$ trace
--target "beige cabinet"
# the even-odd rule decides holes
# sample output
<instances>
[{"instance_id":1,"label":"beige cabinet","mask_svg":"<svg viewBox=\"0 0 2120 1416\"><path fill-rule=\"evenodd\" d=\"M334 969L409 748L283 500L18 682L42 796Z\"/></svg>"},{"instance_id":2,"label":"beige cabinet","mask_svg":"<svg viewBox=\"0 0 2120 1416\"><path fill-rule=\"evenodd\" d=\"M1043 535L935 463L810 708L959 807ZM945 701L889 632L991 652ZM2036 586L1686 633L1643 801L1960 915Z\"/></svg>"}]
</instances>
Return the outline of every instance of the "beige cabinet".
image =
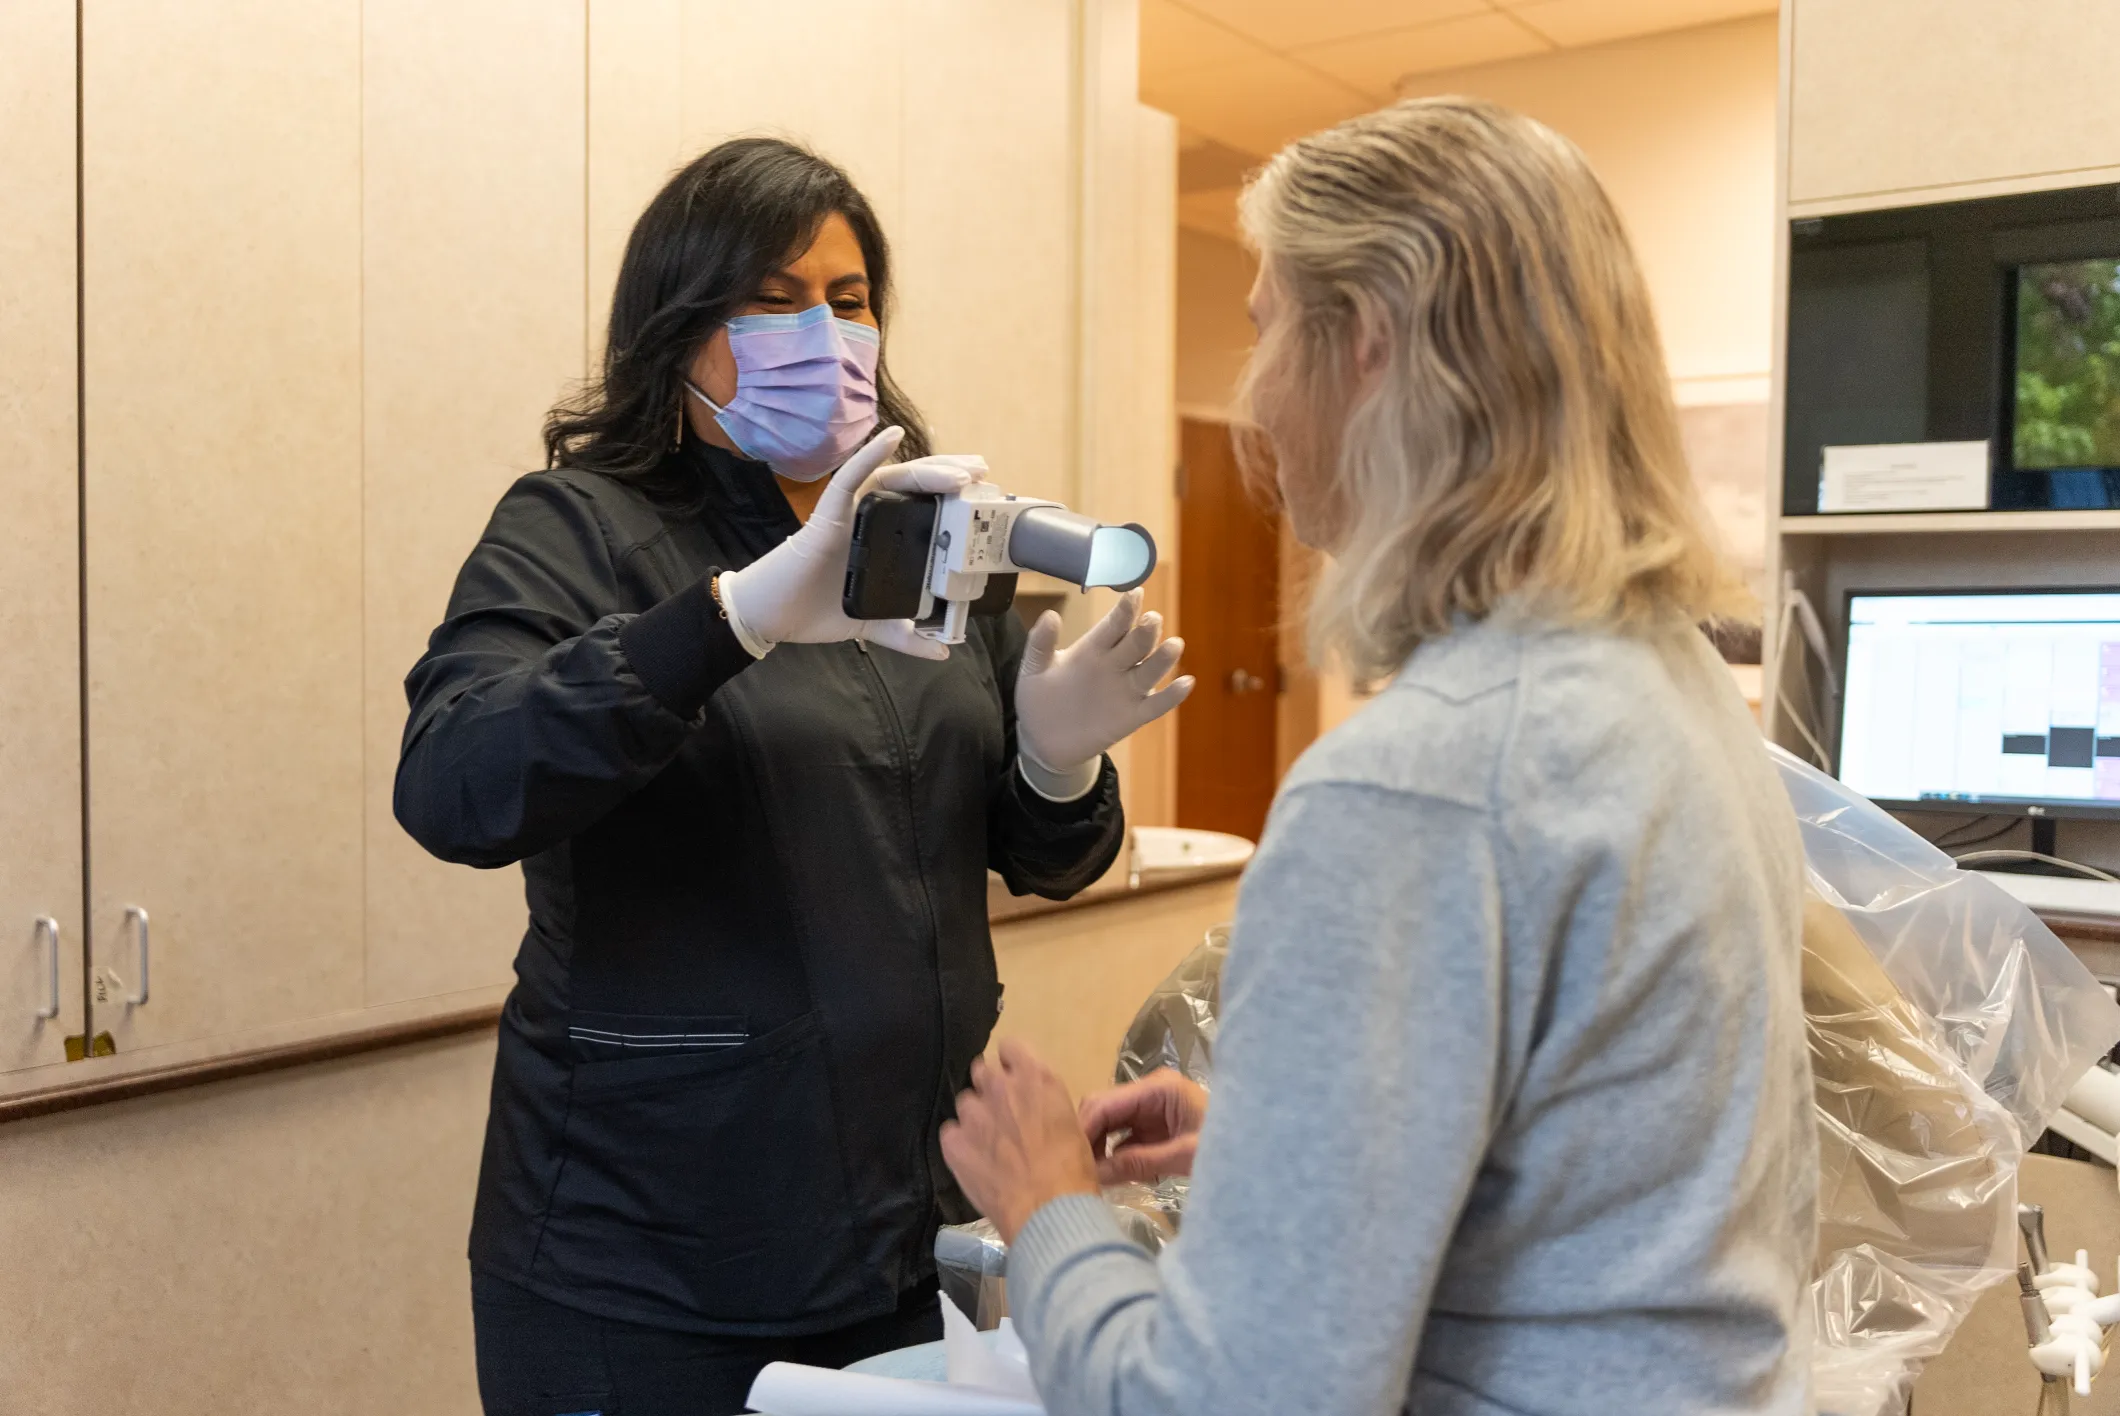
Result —
<instances>
[{"instance_id":1,"label":"beige cabinet","mask_svg":"<svg viewBox=\"0 0 2120 1416\"><path fill-rule=\"evenodd\" d=\"M1922 201L1924 190L1999 183L2030 188L2063 187L2110 179L2120 164L2120 87L2111 82L2112 55L2120 49L2120 7L2109 0L1790 0L1788 199L1797 205L1892 193L1906 194L1888 205Z\"/></svg>"},{"instance_id":2,"label":"beige cabinet","mask_svg":"<svg viewBox=\"0 0 2120 1416\"><path fill-rule=\"evenodd\" d=\"M123 1052L357 1007L361 1000L362 861L361 446L361 0L165 0L85 7L82 47L87 709L94 1023Z\"/></svg>"},{"instance_id":3,"label":"beige cabinet","mask_svg":"<svg viewBox=\"0 0 2120 1416\"><path fill-rule=\"evenodd\" d=\"M1005 485L1156 525L1168 468L1168 327L1134 311L1168 296L1170 124L1137 108L1127 0L830 0L807 20L858 66L791 52L783 14L702 0L129 0L123 5L20 0L0 8L0 176L10 196L0 244L0 627L11 652L0 709L0 1072L60 1060L68 1034L109 1033L119 1056L88 1067L120 1073L327 1032L378 1008L397 1020L505 985L525 919L519 876L434 862L397 828L390 796L406 710L401 683L443 610L455 573L511 479L542 466L541 419L592 367L625 234L671 170L736 132L784 133L841 162L868 193L894 242L899 286L891 359L947 448L985 452Z\"/></svg>"},{"instance_id":4,"label":"beige cabinet","mask_svg":"<svg viewBox=\"0 0 2120 1416\"><path fill-rule=\"evenodd\" d=\"M361 548L363 557L365 949L363 1002L370 1007L505 982L527 917L519 870L475 871L432 859L396 825L390 795L407 708L402 682L443 612L456 571L512 479L543 464L540 430L547 409L582 377L585 361L584 24L581 0L366 0L364 18Z\"/></svg>"},{"instance_id":5,"label":"beige cabinet","mask_svg":"<svg viewBox=\"0 0 2120 1416\"><path fill-rule=\"evenodd\" d=\"M12 0L0 9L0 187L8 196L0 228L0 508L0 644L7 646L0 681L0 1073L63 1062L65 1036L82 1030L77 424L75 265L74 5L71 0Z\"/></svg>"},{"instance_id":6,"label":"beige cabinet","mask_svg":"<svg viewBox=\"0 0 2120 1416\"><path fill-rule=\"evenodd\" d=\"M450 868L425 856L394 824L390 790L406 708L401 683L443 610L454 573L509 481L539 465L542 415L584 372L584 23L578 2L339 0L304 6L217 1L88 14L82 84L86 125L87 612L95 1021L124 1053L504 983L524 920L519 876Z\"/></svg>"}]
</instances>

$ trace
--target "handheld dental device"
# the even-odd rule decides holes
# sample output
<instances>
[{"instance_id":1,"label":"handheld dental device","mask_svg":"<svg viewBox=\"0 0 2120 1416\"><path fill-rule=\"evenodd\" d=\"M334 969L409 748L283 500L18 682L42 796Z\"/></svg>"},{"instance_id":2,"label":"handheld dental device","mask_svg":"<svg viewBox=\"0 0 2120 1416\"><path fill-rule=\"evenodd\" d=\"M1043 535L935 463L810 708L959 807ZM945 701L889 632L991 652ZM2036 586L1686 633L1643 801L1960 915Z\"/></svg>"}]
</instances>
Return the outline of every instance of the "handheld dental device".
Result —
<instances>
[{"instance_id":1,"label":"handheld dental device","mask_svg":"<svg viewBox=\"0 0 2120 1416\"><path fill-rule=\"evenodd\" d=\"M1015 576L1022 571L1040 572L1087 589L1102 586L1126 592L1147 581L1156 564L1156 544L1139 524L1108 525L1049 500L1011 495L988 483L975 482L949 495L873 492L857 506L842 601L844 612L853 619L911 618L920 634L945 644L962 643L971 614L1005 611L1013 597Z\"/></svg>"}]
</instances>

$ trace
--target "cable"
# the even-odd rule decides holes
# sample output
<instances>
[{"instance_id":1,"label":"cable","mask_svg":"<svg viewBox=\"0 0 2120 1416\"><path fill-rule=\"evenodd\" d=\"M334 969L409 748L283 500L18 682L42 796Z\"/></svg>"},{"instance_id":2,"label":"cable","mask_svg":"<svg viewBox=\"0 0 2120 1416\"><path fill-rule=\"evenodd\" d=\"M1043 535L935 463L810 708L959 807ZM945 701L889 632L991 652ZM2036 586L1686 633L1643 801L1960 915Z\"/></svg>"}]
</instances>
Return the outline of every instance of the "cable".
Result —
<instances>
[{"instance_id":1,"label":"cable","mask_svg":"<svg viewBox=\"0 0 2120 1416\"><path fill-rule=\"evenodd\" d=\"M1931 843L1939 848L1948 850L1980 845L2011 833L2028 818L2006 818L2003 826L1985 835L1964 839L1952 839L1962 832L1976 829L1998 817L1991 813L1977 816L1948 829L1931 839Z\"/></svg>"},{"instance_id":2,"label":"cable","mask_svg":"<svg viewBox=\"0 0 2120 1416\"><path fill-rule=\"evenodd\" d=\"M1818 718L1821 732L1826 731L1838 687L1822 626L1808 598L1798 586L1793 572L1784 572L1781 608L1775 639L1774 664L1766 667L1775 704L1788 718L1809 749L1818 768L1829 773L1833 771L1831 756L1790 697L1785 681L1793 630L1800 630L1802 639L1817 658L1826 689L1822 704L1800 646L1794 658L1804 681L1805 694Z\"/></svg>"},{"instance_id":3,"label":"cable","mask_svg":"<svg viewBox=\"0 0 2120 1416\"><path fill-rule=\"evenodd\" d=\"M1823 771L1831 772L1830 757L1803 719L1795 704L1790 699L1786 691L1777 685L1775 694L1782 707L1787 710L1788 720L1801 736L1813 753L1815 764Z\"/></svg>"},{"instance_id":4,"label":"cable","mask_svg":"<svg viewBox=\"0 0 2120 1416\"><path fill-rule=\"evenodd\" d=\"M2018 823L2014 821L1986 835L1938 843L1940 848L1947 850L1959 850L1969 847L1982 845L2009 835L2015 831Z\"/></svg>"},{"instance_id":5,"label":"cable","mask_svg":"<svg viewBox=\"0 0 2120 1416\"><path fill-rule=\"evenodd\" d=\"M1969 862L1981 860L2021 860L2036 861L2080 873L2084 877L2106 882L2120 883L2120 878L2092 867L2039 852L2003 849L1970 852L1952 857L1955 863L1963 867Z\"/></svg>"},{"instance_id":6,"label":"cable","mask_svg":"<svg viewBox=\"0 0 2120 1416\"><path fill-rule=\"evenodd\" d=\"M1947 828L1935 837L1925 838L1935 845L1944 845L1949 837L1961 831L1977 827L1993 819L1993 814L1983 814L1961 821L1953 826Z\"/></svg>"}]
</instances>

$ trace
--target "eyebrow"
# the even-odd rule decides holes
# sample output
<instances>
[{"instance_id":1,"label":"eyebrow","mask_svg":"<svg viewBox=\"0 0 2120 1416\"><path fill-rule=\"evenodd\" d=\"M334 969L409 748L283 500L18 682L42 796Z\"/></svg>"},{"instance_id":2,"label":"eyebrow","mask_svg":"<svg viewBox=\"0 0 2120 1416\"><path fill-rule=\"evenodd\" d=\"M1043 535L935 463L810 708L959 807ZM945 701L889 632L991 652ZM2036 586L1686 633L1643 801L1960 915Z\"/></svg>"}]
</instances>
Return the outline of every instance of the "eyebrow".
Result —
<instances>
[{"instance_id":1,"label":"eyebrow","mask_svg":"<svg viewBox=\"0 0 2120 1416\"><path fill-rule=\"evenodd\" d=\"M866 287L871 283L865 273L851 272L833 279L825 287L829 291L837 291L857 285ZM799 278L788 270L782 269L771 272L766 278L798 282Z\"/></svg>"}]
</instances>

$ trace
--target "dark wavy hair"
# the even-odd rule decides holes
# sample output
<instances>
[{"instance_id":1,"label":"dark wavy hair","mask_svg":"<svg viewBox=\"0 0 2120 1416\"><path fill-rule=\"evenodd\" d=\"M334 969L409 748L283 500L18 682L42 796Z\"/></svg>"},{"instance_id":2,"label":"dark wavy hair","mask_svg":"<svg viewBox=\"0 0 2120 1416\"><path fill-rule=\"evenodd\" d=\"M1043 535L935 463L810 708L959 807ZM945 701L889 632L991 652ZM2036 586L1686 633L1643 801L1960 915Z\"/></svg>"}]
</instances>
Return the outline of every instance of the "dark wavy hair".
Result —
<instances>
[{"instance_id":1,"label":"dark wavy hair","mask_svg":"<svg viewBox=\"0 0 2120 1416\"><path fill-rule=\"evenodd\" d=\"M548 414L543 431L547 465L592 470L634 484L661 503L697 510L706 490L694 466L675 449L682 417L683 379L698 346L755 295L764 279L808 248L825 220L837 213L852 227L867 268L870 304L880 327L889 326L890 262L888 245L870 204L842 169L803 148L776 138L741 138L721 143L682 168L652 200L632 229L615 287L600 375ZM917 410L896 386L880 356L876 373L880 426L901 425L907 433L897 455L902 461L928 454L928 437Z\"/></svg>"}]
</instances>

